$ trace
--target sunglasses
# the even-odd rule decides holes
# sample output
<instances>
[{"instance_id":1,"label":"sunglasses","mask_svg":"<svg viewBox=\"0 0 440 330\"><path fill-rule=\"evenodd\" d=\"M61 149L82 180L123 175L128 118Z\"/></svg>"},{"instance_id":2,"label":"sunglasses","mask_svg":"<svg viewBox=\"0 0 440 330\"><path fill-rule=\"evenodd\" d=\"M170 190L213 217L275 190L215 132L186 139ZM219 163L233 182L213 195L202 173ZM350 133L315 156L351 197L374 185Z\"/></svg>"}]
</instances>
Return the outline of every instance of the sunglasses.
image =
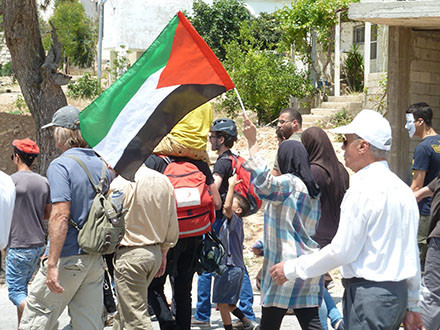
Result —
<instances>
[{"instance_id":1,"label":"sunglasses","mask_svg":"<svg viewBox=\"0 0 440 330\"><path fill-rule=\"evenodd\" d=\"M362 140L362 138L356 135L355 134L355 138L353 139L348 140L345 136L341 137L343 138L343 147L345 148L351 143L357 140Z\"/></svg>"}]
</instances>

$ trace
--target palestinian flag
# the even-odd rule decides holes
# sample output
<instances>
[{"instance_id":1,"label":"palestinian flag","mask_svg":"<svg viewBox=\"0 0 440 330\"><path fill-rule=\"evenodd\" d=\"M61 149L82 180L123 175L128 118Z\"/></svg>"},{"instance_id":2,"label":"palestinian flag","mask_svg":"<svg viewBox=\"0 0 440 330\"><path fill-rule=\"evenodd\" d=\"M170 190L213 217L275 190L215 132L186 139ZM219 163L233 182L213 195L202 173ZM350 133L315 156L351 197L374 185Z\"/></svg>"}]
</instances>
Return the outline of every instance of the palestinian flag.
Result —
<instances>
[{"instance_id":1,"label":"palestinian flag","mask_svg":"<svg viewBox=\"0 0 440 330\"><path fill-rule=\"evenodd\" d=\"M137 170L165 135L188 113L213 98L235 86L220 62L183 14L179 12L169 23L153 43L128 71L92 103L80 113L80 125L82 135L88 144L112 167L126 179L132 180Z\"/></svg>"}]
</instances>

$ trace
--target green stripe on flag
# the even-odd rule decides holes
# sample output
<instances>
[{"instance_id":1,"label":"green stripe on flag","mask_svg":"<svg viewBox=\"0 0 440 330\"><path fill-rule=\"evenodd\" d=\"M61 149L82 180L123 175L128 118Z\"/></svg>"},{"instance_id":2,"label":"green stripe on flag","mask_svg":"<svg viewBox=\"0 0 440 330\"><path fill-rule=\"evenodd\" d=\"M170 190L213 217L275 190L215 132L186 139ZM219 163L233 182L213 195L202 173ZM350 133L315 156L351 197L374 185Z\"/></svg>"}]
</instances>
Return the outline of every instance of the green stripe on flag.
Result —
<instances>
[{"instance_id":1,"label":"green stripe on flag","mask_svg":"<svg viewBox=\"0 0 440 330\"><path fill-rule=\"evenodd\" d=\"M175 33L179 21L177 14L165 28L154 42L127 72L114 83L103 93L80 113L80 123L82 136L92 148L98 144L107 134L117 117L128 102L135 94L145 81L154 73L166 66L170 55Z\"/></svg>"}]
</instances>

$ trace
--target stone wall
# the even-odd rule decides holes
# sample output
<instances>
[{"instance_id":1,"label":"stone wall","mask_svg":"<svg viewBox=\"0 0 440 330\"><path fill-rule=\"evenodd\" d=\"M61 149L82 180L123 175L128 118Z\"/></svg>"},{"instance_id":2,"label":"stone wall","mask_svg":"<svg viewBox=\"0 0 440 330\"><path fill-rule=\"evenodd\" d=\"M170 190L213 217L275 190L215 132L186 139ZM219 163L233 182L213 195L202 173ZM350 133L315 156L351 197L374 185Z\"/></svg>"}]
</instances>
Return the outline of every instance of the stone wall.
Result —
<instances>
[{"instance_id":1,"label":"stone wall","mask_svg":"<svg viewBox=\"0 0 440 330\"><path fill-rule=\"evenodd\" d=\"M392 169L407 183L411 183L411 166L414 150L420 141L413 139L409 139L405 126L405 112L408 106L417 102L427 102L433 109L434 114L433 127L440 134L440 32L431 30L418 30L405 27L395 27L390 27L389 44L388 89L388 108L387 117L391 124L393 131L393 145L389 161Z\"/></svg>"},{"instance_id":2,"label":"stone wall","mask_svg":"<svg viewBox=\"0 0 440 330\"><path fill-rule=\"evenodd\" d=\"M440 31L411 31L410 69L409 80L410 80L409 91L409 104L420 102L426 102L432 107L434 115L433 118L433 128L440 134ZM409 161L412 161L414 150L419 142L418 140L411 139L409 150Z\"/></svg>"},{"instance_id":3,"label":"stone wall","mask_svg":"<svg viewBox=\"0 0 440 330\"><path fill-rule=\"evenodd\" d=\"M386 95L384 98L385 90L386 86L381 86L381 82L386 78L387 74L386 72L379 72L375 73L369 73L367 83L365 87L365 91L366 91L364 100L363 104L363 108L369 109L373 109L377 110L381 103L386 106Z\"/></svg>"}]
</instances>

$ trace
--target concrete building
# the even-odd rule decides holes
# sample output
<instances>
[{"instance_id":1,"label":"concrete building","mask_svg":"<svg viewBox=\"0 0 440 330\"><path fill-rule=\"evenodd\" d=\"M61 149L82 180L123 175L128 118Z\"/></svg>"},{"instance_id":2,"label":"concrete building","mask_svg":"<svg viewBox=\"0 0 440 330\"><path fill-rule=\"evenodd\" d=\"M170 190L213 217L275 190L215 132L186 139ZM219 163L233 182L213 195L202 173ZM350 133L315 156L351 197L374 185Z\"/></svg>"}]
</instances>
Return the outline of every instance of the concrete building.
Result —
<instances>
[{"instance_id":1,"label":"concrete building","mask_svg":"<svg viewBox=\"0 0 440 330\"><path fill-rule=\"evenodd\" d=\"M405 122L405 111L410 104L425 101L433 108L434 115L433 126L436 131L440 133L440 0L413 0L409 1L389 0L361 0L360 3L351 4L349 8L349 18L369 24L380 24L388 26L388 45L387 49L388 57L388 95L386 117L390 121L393 131L393 145L390 157L391 168L403 179L409 183L411 174L410 170L414 149L418 142L410 140L407 132L404 128Z\"/></svg>"}]
</instances>

